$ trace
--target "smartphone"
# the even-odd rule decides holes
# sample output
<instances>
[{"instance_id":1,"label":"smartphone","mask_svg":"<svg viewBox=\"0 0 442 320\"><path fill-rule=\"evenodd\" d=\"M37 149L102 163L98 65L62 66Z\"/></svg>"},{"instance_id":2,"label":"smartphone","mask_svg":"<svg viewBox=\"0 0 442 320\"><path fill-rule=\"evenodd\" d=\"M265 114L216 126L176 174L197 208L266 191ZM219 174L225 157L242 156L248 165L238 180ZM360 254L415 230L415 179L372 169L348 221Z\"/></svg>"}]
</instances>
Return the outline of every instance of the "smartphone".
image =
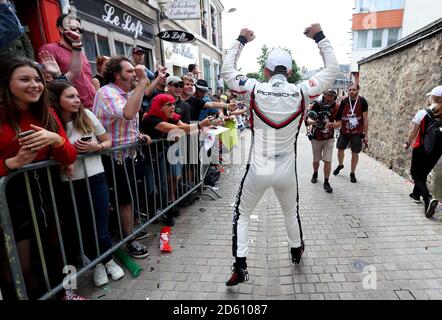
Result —
<instances>
[{"instance_id":1,"label":"smartphone","mask_svg":"<svg viewBox=\"0 0 442 320\"><path fill-rule=\"evenodd\" d=\"M88 142L92 140L92 137L90 136L85 136L87 137L83 137L82 136L81 141L86 142Z\"/></svg>"},{"instance_id":2,"label":"smartphone","mask_svg":"<svg viewBox=\"0 0 442 320\"><path fill-rule=\"evenodd\" d=\"M22 132L18 134L18 138L21 139L19 138L23 138L32 134L36 132L35 130L27 130L29 131Z\"/></svg>"}]
</instances>

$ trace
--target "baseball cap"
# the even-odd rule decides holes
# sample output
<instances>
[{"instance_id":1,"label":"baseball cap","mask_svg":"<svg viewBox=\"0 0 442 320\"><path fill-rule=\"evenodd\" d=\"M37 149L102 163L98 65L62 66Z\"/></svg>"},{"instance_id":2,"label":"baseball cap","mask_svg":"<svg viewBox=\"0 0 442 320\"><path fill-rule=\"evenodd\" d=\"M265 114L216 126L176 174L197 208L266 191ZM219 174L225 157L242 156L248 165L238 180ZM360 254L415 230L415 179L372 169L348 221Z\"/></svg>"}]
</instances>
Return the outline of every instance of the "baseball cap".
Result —
<instances>
[{"instance_id":1,"label":"baseball cap","mask_svg":"<svg viewBox=\"0 0 442 320\"><path fill-rule=\"evenodd\" d=\"M176 76L169 76L167 80L167 84L174 84L183 83L183 82L180 77Z\"/></svg>"},{"instance_id":2,"label":"baseball cap","mask_svg":"<svg viewBox=\"0 0 442 320\"><path fill-rule=\"evenodd\" d=\"M281 49L276 49L271 52L268 56L266 63L266 68L274 72L277 67L284 67L288 71L292 70L292 58L289 52L286 51Z\"/></svg>"},{"instance_id":3,"label":"baseball cap","mask_svg":"<svg viewBox=\"0 0 442 320\"><path fill-rule=\"evenodd\" d=\"M198 89L202 91L207 92L209 91L208 83L204 80L203 79L199 79L196 83L195 85L196 89Z\"/></svg>"},{"instance_id":4,"label":"baseball cap","mask_svg":"<svg viewBox=\"0 0 442 320\"><path fill-rule=\"evenodd\" d=\"M145 50L143 48L136 46L135 46L132 51L132 54L140 53L140 52L144 54L145 54Z\"/></svg>"},{"instance_id":5,"label":"baseball cap","mask_svg":"<svg viewBox=\"0 0 442 320\"><path fill-rule=\"evenodd\" d=\"M442 86L438 86L434 88L433 88L431 92L426 94L428 95L426 96L433 96L442 97Z\"/></svg>"}]
</instances>

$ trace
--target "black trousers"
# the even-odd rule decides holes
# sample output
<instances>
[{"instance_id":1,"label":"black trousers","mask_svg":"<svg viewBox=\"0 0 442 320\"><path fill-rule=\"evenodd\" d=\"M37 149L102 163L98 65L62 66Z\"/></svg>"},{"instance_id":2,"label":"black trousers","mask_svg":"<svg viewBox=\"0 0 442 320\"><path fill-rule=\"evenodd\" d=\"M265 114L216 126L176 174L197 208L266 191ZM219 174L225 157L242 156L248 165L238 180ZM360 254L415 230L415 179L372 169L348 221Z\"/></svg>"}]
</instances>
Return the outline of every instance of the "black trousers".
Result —
<instances>
[{"instance_id":1,"label":"black trousers","mask_svg":"<svg viewBox=\"0 0 442 320\"><path fill-rule=\"evenodd\" d=\"M413 191L415 196L421 196L425 199L429 199L430 195L428 188L426 184L428 175L433 169L437 163L441 155L441 152L435 152L429 155L425 153L424 147L421 146L414 149L413 150L412 156L411 171L410 171L415 184Z\"/></svg>"}]
</instances>

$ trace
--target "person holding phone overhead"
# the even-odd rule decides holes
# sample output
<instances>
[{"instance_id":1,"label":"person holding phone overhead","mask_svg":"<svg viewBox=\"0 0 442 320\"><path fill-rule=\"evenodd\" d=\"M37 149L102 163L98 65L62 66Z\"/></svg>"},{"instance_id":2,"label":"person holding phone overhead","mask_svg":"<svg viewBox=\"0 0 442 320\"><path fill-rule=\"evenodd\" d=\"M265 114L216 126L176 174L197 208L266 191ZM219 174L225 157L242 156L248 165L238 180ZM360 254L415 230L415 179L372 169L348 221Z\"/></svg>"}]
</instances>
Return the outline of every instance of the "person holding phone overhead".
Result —
<instances>
[{"instance_id":1,"label":"person holding phone overhead","mask_svg":"<svg viewBox=\"0 0 442 320\"><path fill-rule=\"evenodd\" d=\"M65 183L65 190L63 194L70 195L68 181L72 179L74 188L76 205L78 210L85 253L89 259L93 260L112 247L112 241L109 231L109 193L103 166L100 155L96 154L82 160L78 160L72 165L64 167L66 172L62 172L62 179ZM111 147L111 140L103 126L92 112L82 107L77 89L70 83L63 81L52 81L47 85L51 104L59 117L66 131L70 141L75 147L79 153L95 152L102 151ZM94 282L97 287L109 283L108 272L114 280L120 280L124 275L123 269L115 263L111 255L95 266L94 274ZM73 234L69 239L69 243L75 242L76 238L74 213L71 209L73 200L69 195L65 201L67 205L66 230ZM87 177L90 186L91 198L93 205L93 213L91 209L86 181ZM96 229L94 229L92 217L94 213L96 224ZM79 252L78 247L73 250ZM98 242L98 247L94 246Z\"/></svg>"},{"instance_id":2,"label":"person holding phone overhead","mask_svg":"<svg viewBox=\"0 0 442 320\"><path fill-rule=\"evenodd\" d=\"M0 111L0 176L5 176L22 167L33 162L46 160L51 158L63 165L70 165L76 160L77 152L69 141L57 115L50 109L42 73L33 61L25 59L12 59L0 69L0 85L3 105ZM25 190L25 181L24 174L15 174L6 186L6 193L15 239L20 257L21 265L29 297L36 298L45 291L44 285L37 280L38 276L31 273L31 257L32 243L35 236L28 196ZM48 265L54 265L55 274L50 274L59 284L64 277L62 273L63 265L56 265L59 260L59 248L53 220L52 203L47 168L30 171L28 175L30 188L37 217L37 221L43 240L47 240L45 253ZM58 168L54 165L50 170L55 192L60 181L55 178L59 177ZM8 269L1 267L5 274L0 274L0 279L6 280L11 278L6 274Z\"/></svg>"}]
</instances>

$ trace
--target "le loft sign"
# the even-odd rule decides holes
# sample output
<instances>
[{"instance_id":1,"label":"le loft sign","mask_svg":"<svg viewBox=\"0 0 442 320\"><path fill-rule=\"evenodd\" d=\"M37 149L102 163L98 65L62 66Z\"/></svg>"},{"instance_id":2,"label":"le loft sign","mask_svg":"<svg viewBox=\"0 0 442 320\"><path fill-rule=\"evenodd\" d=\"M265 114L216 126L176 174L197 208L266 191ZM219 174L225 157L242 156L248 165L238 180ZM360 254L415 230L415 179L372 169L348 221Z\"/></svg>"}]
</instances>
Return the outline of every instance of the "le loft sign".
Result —
<instances>
[{"instance_id":1,"label":"le loft sign","mask_svg":"<svg viewBox=\"0 0 442 320\"><path fill-rule=\"evenodd\" d=\"M134 34L135 40L139 36L143 35L143 25L140 20L136 20L132 21L132 16L126 13L122 13L122 20L116 12L115 8L109 4L106 3L104 6L104 10L105 14L102 15L102 20L108 24L121 28L126 31Z\"/></svg>"},{"instance_id":2,"label":"le loft sign","mask_svg":"<svg viewBox=\"0 0 442 320\"><path fill-rule=\"evenodd\" d=\"M159 38L165 41L179 43L184 43L193 41L195 38L193 34L184 31L174 30L167 30L159 32L158 35Z\"/></svg>"}]
</instances>

